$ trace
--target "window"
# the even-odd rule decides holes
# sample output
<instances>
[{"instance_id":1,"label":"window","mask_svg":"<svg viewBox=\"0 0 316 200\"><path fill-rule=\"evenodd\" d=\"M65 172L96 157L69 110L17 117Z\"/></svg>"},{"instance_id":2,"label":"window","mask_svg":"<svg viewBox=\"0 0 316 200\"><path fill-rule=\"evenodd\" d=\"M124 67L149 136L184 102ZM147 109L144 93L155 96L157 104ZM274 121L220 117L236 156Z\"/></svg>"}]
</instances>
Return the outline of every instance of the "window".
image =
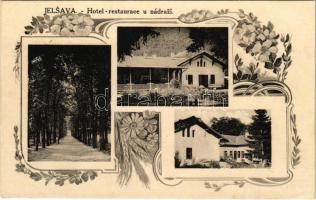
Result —
<instances>
[{"instance_id":1,"label":"window","mask_svg":"<svg viewBox=\"0 0 316 200\"><path fill-rule=\"evenodd\" d=\"M203 64L204 68L206 66L206 62L204 60Z\"/></svg>"},{"instance_id":2,"label":"window","mask_svg":"<svg viewBox=\"0 0 316 200\"><path fill-rule=\"evenodd\" d=\"M168 75L161 75L160 78L160 82L159 83L169 82L168 81Z\"/></svg>"},{"instance_id":3,"label":"window","mask_svg":"<svg viewBox=\"0 0 316 200\"><path fill-rule=\"evenodd\" d=\"M188 80L188 84L191 85L193 84L193 75L189 75L187 76Z\"/></svg>"},{"instance_id":4,"label":"window","mask_svg":"<svg viewBox=\"0 0 316 200\"><path fill-rule=\"evenodd\" d=\"M195 131L196 130L192 130L192 137L194 137Z\"/></svg>"},{"instance_id":5,"label":"window","mask_svg":"<svg viewBox=\"0 0 316 200\"><path fill-rule=\"evenodd\" d=\"M192 148L186 148L186 159L192 159Z\"/></svg>"},{"instance_id":6,"label":"window","mask_svg":"<svg viewBox=\"0 0 316 200\"><path fill-rule=\"evenodd\" d=\"M244 158L245 158L245 156L244 151L241 151L241 157Z\"/></svg>"},{"instance_id":7,"label":"window","mask_svg":"<svg viewBox=\"0 0 316 200\"><path fill-rule=\"evenodd\" d=\"M233 155L232 151L230 151L230 157L234 156Z\"/></svg>"},{"instance_id":8,"label":"window","mask_svg":"<svg viewBox=\"0 0 316 200\"><path fill-rule=\"evenodd\" d=\"M150 81L150 76L148 75L140 75L140 81L143 83L149 83Z\"/></svg>"},{"instance_id":9,"label":"window","mask_svg":"<svg viewBox=\"0 0 316 200\"><path fill-rule=\"evenodd\" d=\"M225 151L224 152L224 157L225 157L229 156L226 154L229 152Z\"/></svg>"},{"instance_id":10,"label":"window","mask_svg":"<svg viewBox=\"0 0 316 200\"><path fill-rule=\"evenodd\" d=\"M216 75L212 74L210 76L210 84L215 84L215 76Z\"/></svg>"},{"instance_id":11,"label":"window","mask_svg":"<svg viewBox=\"0 0 316 200\"><path fill-rule=\"evenodd\" d=\"M121 68L116 69L118 70L117 79L118 84L129 84L130 82L130 74L129 69Z\"/></svg>"},{"instance_id":12,"label":"window","mask_svg":"<svg viewBox=\"0 0 316 200\"><path fill-rule=\"evenodd\" d=\"M240 158L241 154L240 153L242 152L238 151L238 158Z\"/></svg>"},{"instance_id":13,"label":"window","mask_svg":"<svg viewBox=\"0 0 316 200\"><path fill-rule=\"evenodd\" d=\"M182 137L185 137L185 129L183 129L182 132Z\"/></svg>"},{"instance_id":14,"label":"window","mask_svg":"<svg viewBox=\"0 0 316 200\"><path fill-rule=\"evenodd\" d=\"M151 69L151 82L154 83L160 84L161 83L167 83L168 81L168 70L166 69L159 68L155 69Z\"/></svg>"},{"instance_id":15,"label":"window","mask_svg":"<svg viewBox=\"0 0 316 200\"><path fill-rule=\"evenodd\" d=\"M187 137L190 137L190 129L188 127L187 132Z\"/></svg>"},{"instance_id":16,"label":"window","mask_svg":"<svg viewBox=\"0 0 316 200\"><path fill-rule=\"evenodd\" d=\"M200 63L201 62L197 61L197 65L199 68Z\"/></svg>"}]
</instances>

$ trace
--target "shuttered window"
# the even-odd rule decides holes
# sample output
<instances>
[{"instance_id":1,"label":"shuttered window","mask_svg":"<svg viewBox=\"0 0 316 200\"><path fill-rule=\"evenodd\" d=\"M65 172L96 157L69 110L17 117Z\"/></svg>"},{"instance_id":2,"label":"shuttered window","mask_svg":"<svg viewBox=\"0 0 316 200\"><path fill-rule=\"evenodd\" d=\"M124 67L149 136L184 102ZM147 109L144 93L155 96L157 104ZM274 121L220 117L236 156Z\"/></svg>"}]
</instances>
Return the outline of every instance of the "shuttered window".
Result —
<instances>
[{"instance_id":1,"label":"shuttered window","mask_svg":"<svg viewBox=\"0 0 316 200\"><path fill-rule=\"evenodd\" d=\"M212 74L210 76L210 84L215 84L215 76L216 75Z\"/></svg>"},{"instance_id":2,"label":"shuttered window","mask_svg":"<svg viewBox=\"0 0 316 200\"><path fill-rule=\"evenodd\" d=\"M192 159L192 148L186 148L186 159Z\"/></svg>"},{"instance_id":3,"label":"shuttered window","mask_svg":"<svg viewBox=\"0 0 316 200\"><path fill-rule=\"evenodd\" d=\"M194 84L193 83L193 75L187 75L188 83L190 85Z\"/></svg>"}]
</instances>

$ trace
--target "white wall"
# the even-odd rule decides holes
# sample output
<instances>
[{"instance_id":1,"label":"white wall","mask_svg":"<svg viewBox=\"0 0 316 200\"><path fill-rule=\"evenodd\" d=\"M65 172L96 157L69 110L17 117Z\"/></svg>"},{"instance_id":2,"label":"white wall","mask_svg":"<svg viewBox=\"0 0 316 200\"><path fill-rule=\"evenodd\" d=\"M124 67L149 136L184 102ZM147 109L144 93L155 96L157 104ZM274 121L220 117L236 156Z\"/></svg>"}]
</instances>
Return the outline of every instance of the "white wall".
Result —
<instances>
[{"instance_id":1,"label":"white wall","mask_svg":"<svg viewBox=\"0 0 316 200\"><path fill-rule=\"evenodd\" d=\"M222 66L216 62L215 61L212 65L212 60L205 56L204 55L202 60L206 62L206 67L197 66L197 62L200 61L200 58L193 60L192 59L191 66L188 62L184 67L188 69L184 69L182 75L182 85L184 86L193 86L198 87L199 85L199 75L208 75L208 81L209 87L223 87L224 85L224 78L225 74L224 74ZM211 73L215 75L215 84L211 85L210 82L210 77ZM187 75L193 75L193 84L189 85L188 82Z\"/></svg>"},{"instance_id":2,"label":"white wall","mask_svg":"<svg viewBox=\"0 0 316 200\"><path fill-rule=\"evenodd\" d=\"M242 162L243 160L241 159L244 159L245 162L250 162L247 158L242 158L242 151L244 151L244 153L248 153L248 150L250 150L250 148L246 146L242 146L240 147L220 147L220 157L224 158L224 151L227 151L227 155L230 156L230 152L231 150L233 155L234 155L234 151L237 151L237 157L236 161L238 162ZM240 158L238 158L238 151L240 151Z\"/></svg>"},{"instance_id":3,"label":"white wall","mask_svg":"<svg viewBox=\"0 0 316 200\"><path fill-rule=\"evenodd\" d=\"M208 133L202 128L197 125L195 125L190 128L190 137L187 137L187 128L185 131L185 137L182 136L182 131L176 132L175 135L175 151L179 151L179 157L181 161L181 164L185 163L185 162L190 164L193 161L197 162L204 159L208 161L212 160L213 161L219 161L220 157L220 154L219 139ZM192 160L186 160L186 148L188 148L191 147L192 149ZM192 136L192 131L195 130L195 133L193 138Z\"/></svg>"}]
</instances>

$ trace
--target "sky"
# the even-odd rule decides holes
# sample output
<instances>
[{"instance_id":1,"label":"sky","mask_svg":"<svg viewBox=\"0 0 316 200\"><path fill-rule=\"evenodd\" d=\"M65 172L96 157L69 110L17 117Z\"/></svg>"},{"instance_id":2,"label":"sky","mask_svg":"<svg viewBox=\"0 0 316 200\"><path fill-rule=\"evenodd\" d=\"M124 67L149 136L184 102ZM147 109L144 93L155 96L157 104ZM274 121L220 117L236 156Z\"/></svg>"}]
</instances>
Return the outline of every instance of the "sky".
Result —
<instances>
[{"instance_id":1,"label":"sky","mask_svg":"<svg viewBox=\"0 0 316 200\"><path fill-rule=\"evenodd\" d=\"M221 109L194 109L186 110L188 109L185 109L181 110L176 110L175 119L177 121L180 119L184 119L193 116L193 115L197 117L202 119L206 124L210 125L210 121L215 117L217 118L224 117L238 118L243 123L247 125L251 123L253 120L251 119L252 117L255 113L253 109L242 109L244 110L238 109L231 109L227 110Z\"/></svg>"}]
</instances>

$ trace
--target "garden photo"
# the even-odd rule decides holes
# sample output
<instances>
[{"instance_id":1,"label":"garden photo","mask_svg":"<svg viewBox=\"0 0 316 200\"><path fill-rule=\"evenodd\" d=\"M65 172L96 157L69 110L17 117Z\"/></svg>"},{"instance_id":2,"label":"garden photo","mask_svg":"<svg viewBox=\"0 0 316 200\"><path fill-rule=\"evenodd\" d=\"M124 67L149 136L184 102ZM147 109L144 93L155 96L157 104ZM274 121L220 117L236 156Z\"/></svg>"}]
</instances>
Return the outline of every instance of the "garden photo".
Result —
<instances>
[{"instance_id":1,"label":"garden photo","mask_svg":"<svg viewBox=\"0 0 316 200\"><path fill-rule=\"evenodd\" d=\"M111 150L110 137L111 130L110 87L111 57L110 46L106 45L28 45L28 136L27 140L28 150L28 161L110 161Z\"/></svg>"},{"instance_id":2,"label":"garden photo","mask_svg":"<svg viewBox=\"0 0 316 200\"><path fill-rule=\"evenodd\" d=\"M117 34L118 46L117 87L117 106L205 106L228 107L228 27L118 27Z\"/></svg>"},{"instance_id":3,"label":"garden photo","mask_svg":"<svg viewBox=\"0 0 316 200\"><path fill-rule=\"evenodd\" d=\"M208 110L200 111L176 110L175 132L175 149L174 160L175 168L267 168L271 167L271 122L270 111L264 109L248 110L231 110Z\"/></svg>"}]
</instances>

